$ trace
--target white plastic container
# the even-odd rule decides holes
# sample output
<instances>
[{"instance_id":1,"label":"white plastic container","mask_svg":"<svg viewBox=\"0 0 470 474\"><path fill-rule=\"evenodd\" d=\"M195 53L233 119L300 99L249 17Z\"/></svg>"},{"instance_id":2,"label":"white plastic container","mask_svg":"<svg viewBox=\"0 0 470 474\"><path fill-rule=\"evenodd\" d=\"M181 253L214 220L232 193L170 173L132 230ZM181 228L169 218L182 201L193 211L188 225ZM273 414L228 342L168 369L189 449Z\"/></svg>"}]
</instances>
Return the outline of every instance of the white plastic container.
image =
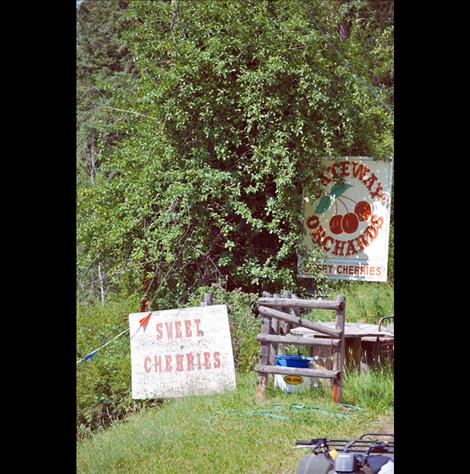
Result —
<instances>
[{"instance_id":1,"label":"white plastic container","mask_svg":"<svg viewBox=\"0 0 470 474\"><path fill-rule=\"evenodd\" d=\"M294 393L303 391L308 390L319 387L319 382L317 378L300 376L296 375L287 375L275 374L274 381L274 386L279 388L287 393ZM319 358L316 356L310 359L309 368L315 368L315 360Z\"/></svg>"},{"instance_id":2,"label":"white plastic container","mask_svg":"<svg viewBox=\"0 0 470 474\"><path fill-rule=\"evenodd\" d=\"M290 393L298 392L311 389L312 385L312 377L305 377L289 375L285 375L275 374L275 378L274 381L275 385L285 392Z\"/></svg>"}]
</instances>

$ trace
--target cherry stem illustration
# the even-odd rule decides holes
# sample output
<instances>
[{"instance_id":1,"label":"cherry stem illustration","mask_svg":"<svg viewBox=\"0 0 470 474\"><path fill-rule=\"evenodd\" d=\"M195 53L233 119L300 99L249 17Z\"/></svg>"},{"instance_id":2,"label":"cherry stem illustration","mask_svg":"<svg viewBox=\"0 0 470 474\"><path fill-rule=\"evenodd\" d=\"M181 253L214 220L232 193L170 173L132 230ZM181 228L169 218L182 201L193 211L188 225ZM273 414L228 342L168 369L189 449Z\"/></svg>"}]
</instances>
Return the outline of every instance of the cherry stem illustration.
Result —
<instances>
[{"instance_id":1,"label":"cherry stem illustration","mask_svg":"<svg viewBox=\"0 0 470 474\"><path fill-rule=\"evenodd\" d=\"M342 204L345 208L348 213L349 211L347 207L341 199L340 200L338 196L337 199L337 200L342 203Z\"/></svg>"},{"instance_id":2,"label":"cherry stem illustration","mask_svg":"<svg viewBox=\"0 0 470 474\"><path fill-rule=\"evenodd\" d=\"M345 198L355 203L356 205L357 201L353 200L354 199L349 198L346 196L342 196L342 198Z\"/></svg>"}]
</instances>

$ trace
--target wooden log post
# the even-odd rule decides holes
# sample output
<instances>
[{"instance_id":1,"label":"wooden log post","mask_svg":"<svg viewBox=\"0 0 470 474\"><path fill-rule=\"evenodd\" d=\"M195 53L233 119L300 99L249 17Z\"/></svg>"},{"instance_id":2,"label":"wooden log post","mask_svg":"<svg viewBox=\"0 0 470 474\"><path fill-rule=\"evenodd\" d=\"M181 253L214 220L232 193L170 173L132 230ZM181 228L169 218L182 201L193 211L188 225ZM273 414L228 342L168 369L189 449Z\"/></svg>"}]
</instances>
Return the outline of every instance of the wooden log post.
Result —
<instances>
[{"instance_id":1,"label":"wooden log post","mask_svg":"<svg viewBox=\"0 0 470 474\"><path fill-rule=\"evenodd\" d=\"M300 317L301 313L301 310L296 307L291 307L289 312L293 315L299 317ZM299 299L297 295L293 293L292 292L289 296L289 298L294 299ZM293 328L293 324L289 323L288 324L289 333L292 328Z\"/></svg>"},{"instance_id":2,"label":"wooden log post","mask_svg":"<svg viewBox=\"0 0 470 474\"><path fill-rule=\"evenodd\" d=\"M318 346L324 346L329 347L336 346L340 344L340 340L336 339L318 338L314 338L306 336L298 336L288 335L284 336L280 335L274 335L258 334L256 337L257 340L261 342L272 342L284 344L295 345Z\"/></svg>"},{"instance_id":3,"label":"wooden log post","mask_svg":"<svg viewBox=\"0 0 470 474\"><path fill-rule=\"evenodd\" d=\"M259 373L257 382L256 391L256 399L260 401L265 400L266 389L268 382L268 373ZM268 365L270 357L270 342L266 341L267 342L261 342L260 355L259 365ZM264 316L261 329L261 335L269 335L270 330L271 322L270 318Z\"/></svg>"},{"instance_id":4,"label":"wooden log post","mask_svg":"<svg viewBox=\"0 0 470 474\"><path fill-rule=\"evenodd\" d=\"M332 381L332 398L335 403L339 403L342 398L342 380L344 373L345 342L344 332L345 330L345 297L341 295L337 297L337 302L340 303L336 313L336 330L341 333L339 344L336 347L333 358L333 370L338 372L338 376Z\"/></svg>"},{"instance_id":5,"label":"wooden log post","mask_svg":"<svg viewBox=\"0 0 470 474\"><path fill-rule=\"evenodd\" d=\"M276 366L264 366L260 364L255 367L255 371L259 373L273 374L294 375L302 376L307 377L316 377L334 379L340 374L336 371L333 371L321 369L301 368L290 367Z\"/></svg>"},{"instance_id":6,"label":"wooden log post","mask_svg":"<svg viewBox=\"0 0 470 474\"><path fill-rule=\"evenodd\" d=\"M258 299L258 303L263 306L276 307L282 306L303 308L318 309L332 310L337 311L342 306L338 300L334 301L316 300L309 300L298 298L270 298L262 297Z\"/></svg>"},{"instance_id":7,"label":"wooden log post","mask_svg":"<svg viewBox=\"0 0 470 474\"><path fill-rule=\"evenodd\" d=\"M203 306L208 306L213 305L213 298L211 293L205 293L204 296L203 300L200 305Z\"/></svg>"},{"instance_id":8,"label":"wooden log post","mask_svg":"<svg viewBox=\"0 0 470 474\"><path fill-rule=\"evenodd\" d=\"M339 339L343 336L343 333L337 329L333 329L320 323L315 323L308 320L304 320L299 317L294 316L274 309L263 306L258 306L258 312L262 315L270 318L274 318L282 320L305 327L312 330L320 332L334 338ZM344 323L343 325L343 331L344 329Z\"/></svg>"},{"instance_id":9,"label":"wooden log post","mask_svg":"<svg viewBox=\"0 0 470 474\"><path fill-rule=\"evenodd\" d=\"M271 365L275 365L276 363L276 356L278 353L278 348L279 344L276 342L271 342L269 356L269 364ZM280 334L279 333L279 325L280 321L279 320L275 318L271 318L271 323L269 329L269 334L276 335ZM280 296L276 294L273 295L274 298L278 298Z\"/></svg>"},{"instance_id":10,"label":"wooden log post","mask_svg":"<svg viewBox=\"0 0 470 474\"><path fill-rule=\"evenodd\" d=\"M285 321L279 321L279 333L285 335L289 333L290 327L289 329L289 325L290 324ZM289 308L284 307L280 307L280 311L288 313L289 312ZM289 298L290 296L289 292L284 292L282 296L282 298ZM276 297L280 295L274 295Z\"/></svg>"}]
</instances>

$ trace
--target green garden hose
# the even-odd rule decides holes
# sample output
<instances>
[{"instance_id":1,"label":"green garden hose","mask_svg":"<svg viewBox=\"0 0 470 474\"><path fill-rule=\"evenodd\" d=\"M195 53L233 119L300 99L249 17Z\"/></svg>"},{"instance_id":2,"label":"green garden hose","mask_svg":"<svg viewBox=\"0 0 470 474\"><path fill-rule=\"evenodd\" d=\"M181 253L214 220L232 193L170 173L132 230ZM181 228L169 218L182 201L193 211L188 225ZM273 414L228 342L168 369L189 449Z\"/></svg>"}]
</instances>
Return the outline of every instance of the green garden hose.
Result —
<instances>
[{"instance_id":1,"label":"green garden hose","mask_svg":"<svg viewBox=\"0 0 470 474\"><path fill-rule=\"evenodd\" d=\"M338 403L332 408L320 407L312 405L304 405L297 403L288 403L286 404L280 403L271 404L275 409L227 409L217 412L214 417L204 420L211 426L215 417L222 415L231 414L249 416L265 416L276 419L285 420L291 420L289 416L281 415L278 413L295 410L313 411L326 416L332 416L344 418L358 411L365 411L365 409L357 405ZM339 407L349 408L349 411L338 412Z\"/></svg>"}]
</instances>

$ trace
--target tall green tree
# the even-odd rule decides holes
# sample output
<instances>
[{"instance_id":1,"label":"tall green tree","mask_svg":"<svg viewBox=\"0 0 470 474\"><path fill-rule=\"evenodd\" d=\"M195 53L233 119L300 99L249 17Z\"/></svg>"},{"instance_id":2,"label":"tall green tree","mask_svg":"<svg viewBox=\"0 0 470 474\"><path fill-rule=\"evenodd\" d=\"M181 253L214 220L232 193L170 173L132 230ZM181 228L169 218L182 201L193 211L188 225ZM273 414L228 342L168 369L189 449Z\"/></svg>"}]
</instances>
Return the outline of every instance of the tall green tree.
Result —
<instances>
[{"instance_id":1,"label":"tall green tree","mask_svg":"<svg viewBox=\"0 0 470 474\"><path fill-rule=\"evenodd\" d=\"M113 97L117 90L126 89L134 68L131 56L122 35L126 28L124 13L129 0L82 0L77 9L77 152L78 178L82 181L94 180L103 149L112 145L120 137L106 111L113 103Z\"/></svg>"},{"instance_id":2,"label":"tall green tree","mask_svg":"<svg viewBox=\"0 0 470 474\"><path fill-rule=\"evenodd\" d=\"M330 2L315 0L229 0L169 1L130 1L126 15L129 27L125 36L138 74L131 92L121 96L110 113L123 136L102 158L95 186L79 189L79 240L82 250L80 265L84 268L98 258L118 288L141 289L151 300L166 297L183 301L194 287L220 281L230 289L238 287L251 291L297 288L296 259L302 227L300 215L302 192L318 193L321 157L352 155L390 156L393 152L392 85L386 78L393 77L393 24L387 25L372 1ZM346 18L349 24L347 36L338 34Z\"/></svg>"},{"instance_id":3,"label":"tall green tree","mask_svg":"<svg viewBox=\"0 0 470 474\"><path fill-rule=\"evenodd\" d=\"M93 186L102 156L123 134L116 128L116 118L108 113L114 103L117 92L125 93L129 88L129 82L134 75L135 71L129 50L123 38L123 33L127 27L124 14L129 0L84 0L77 4L77 180L78 187ZM79 282L82 289L87 288L92 295L99 293L104 296L104 275L99 258L81 276ZM81 251L81 244L79 244L79 254Z\"/></svg>"}]
</instances>

